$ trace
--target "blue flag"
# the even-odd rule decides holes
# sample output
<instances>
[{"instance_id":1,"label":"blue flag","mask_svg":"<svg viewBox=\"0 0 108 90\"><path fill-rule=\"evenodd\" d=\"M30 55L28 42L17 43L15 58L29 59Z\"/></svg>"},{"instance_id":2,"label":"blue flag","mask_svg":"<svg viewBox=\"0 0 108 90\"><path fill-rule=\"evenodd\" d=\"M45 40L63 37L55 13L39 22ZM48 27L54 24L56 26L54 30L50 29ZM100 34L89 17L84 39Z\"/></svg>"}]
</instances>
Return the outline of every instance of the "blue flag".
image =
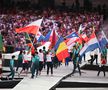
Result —
<instances>
[{"instance_id":1,"label":"blue flag","mask_svg":"<svg viewBox=\"0 0 108 90\"><path fill-rule=\"evenodd\" d=\"M108 41L106 37L104 32L102 30L99 36L99 42L101 49L105 48L106 44L108 43Z\"/></svg>"},{"instance_id":2,"label":"blue flag","mask_svg":"<svg viewBox=\"0 0 108 90\"><path fill-rule=\"evenodd\" d=\"M44 41L48 41L50 37L50 35L52 31L50 30L47 34L44 39Z\"/></svg>"},{"instance_id":3,"label":"blue flag","mask_svg":"<svg viewBox=\"0 0 108 90\"><path fill-rule=\"evenodd\" d=\"M65 37L68 38L79 37L76 32L74 32L69 35Z\"/></svg>"},{"instance_id":4,"label":"blue flag","mask_svg":"<svg viewBox=\"0 0 108 90\"><path fill-rule=\"evenodd\" d=\"M64 41L64 38L61 36L58 40L55 46L54 45L54 50L57 50L59 46L60 43Z\"/></svg>"}]
</instances>

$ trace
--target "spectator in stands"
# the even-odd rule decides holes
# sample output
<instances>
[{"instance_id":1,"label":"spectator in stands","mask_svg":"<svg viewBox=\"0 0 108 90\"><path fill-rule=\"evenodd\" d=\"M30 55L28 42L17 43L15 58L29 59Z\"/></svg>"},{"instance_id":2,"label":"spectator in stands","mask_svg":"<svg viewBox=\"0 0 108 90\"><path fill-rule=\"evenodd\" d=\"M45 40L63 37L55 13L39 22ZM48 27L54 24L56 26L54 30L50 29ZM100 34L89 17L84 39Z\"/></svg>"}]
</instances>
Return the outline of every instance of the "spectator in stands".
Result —
<instances>
[{"instance_id":1,"label":"spectator in stands","mask_svg":"<svg viewBox=\"0 0 108 90\"><path fill-rule=\"evenodd\" d=\"M15 56L13 55L11 60L10 61L10 67L11 73L6 77L8 80L11 75L13 77L11 79L13 80L14 79L15 71L14 64Z\"/></svg>"},{"instance_id":2,"label":"spectator in stands","mask_svg":"<svg viewBox=\"0 0 108 90\"><path fill-rule=\"evenodd\" d=\"M0 78L2 78L2 54L0 52Z\"/></svg>"}]
</instances>

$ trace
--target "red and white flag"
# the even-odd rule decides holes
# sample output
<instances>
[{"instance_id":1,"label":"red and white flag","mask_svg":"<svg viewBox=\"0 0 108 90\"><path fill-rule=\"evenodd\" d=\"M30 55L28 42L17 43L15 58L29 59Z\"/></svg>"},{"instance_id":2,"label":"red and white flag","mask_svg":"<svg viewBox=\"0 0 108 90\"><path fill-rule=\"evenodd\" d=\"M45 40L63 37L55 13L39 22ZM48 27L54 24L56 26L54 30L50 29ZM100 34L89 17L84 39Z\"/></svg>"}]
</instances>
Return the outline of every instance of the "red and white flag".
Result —
<instances>
[{"instance_id":1,"label":"red and white flag","mask_svg":"<svg viewBox=\"0 0 108 90\"><path fill-rule=\"evenodd\" d=\"M20 33L24 32L33 34L37 35L38 32L41 25L43 19L39 19L35 21L26 26L22 28L16 29L17 34L18 33Z\"/></svg>"},{"instance_id":2,"label":"red and white flag","mask_svg":"<svg viewBox=\"0 0 108 90\"><path fill-rule=\"evenodd\" d=\"M80 36L79 34L80 38L86 42L89 40L89 39L86 34L80 34Z\"/></svg>"}]
</instances>

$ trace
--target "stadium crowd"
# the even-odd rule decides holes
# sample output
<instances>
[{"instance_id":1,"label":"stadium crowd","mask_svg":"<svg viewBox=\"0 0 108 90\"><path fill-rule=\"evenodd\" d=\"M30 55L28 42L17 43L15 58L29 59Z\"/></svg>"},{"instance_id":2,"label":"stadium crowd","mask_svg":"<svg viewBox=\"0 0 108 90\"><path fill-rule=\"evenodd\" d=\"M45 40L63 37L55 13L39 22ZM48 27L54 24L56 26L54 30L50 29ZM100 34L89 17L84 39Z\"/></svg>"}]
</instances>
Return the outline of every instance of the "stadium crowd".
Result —
<instances>
[{"instance_id":1,"label":"stadium crowd","mask_svg":"<svg viewBox=\"0 0 108 90\"><path fill-rule=\"evenodd\" d=\"M23 57L23 59L27 56L23 54L22 55L22 50L26 50L28 47L26 40L25 33L20 33L20 34L15 32L16 29L19 28L23 27L36 20L43 18L42 24L40 29L39 30L42 34L42 35L46 36L46 35L50 30L54 30L57 32L58 36L63 36L64 38L73 32L77 32L79 34L83 33L87 35L88 37L89 38L92 33L92 32L96 32L96 34L101 31L103 22L103 18L104 18L103 14L99 14L98 12L85 12L87 11L79 12L74 12L66 10L59 10L48 8L49 9L39 10L16 10L8 11L10 10L5 11L5 13L2 12L0 15L0 31L3 37L3 44L5 48L8 46L10 46L14 47L13 52L16 51L20 50L22 56L20 57L19 55L18 59ZM53 69L51 57L52 54L48 51L49 52L45 52L46 56L44 55L43 51L39 50L39 52L36 51L36 56L33 55L31 69L32 74L31 78L35 77L34 76L35 71L37 68L37 72L36 75L38 74L38 70L39 70L39 74L41 74L41 71L44 65L45 64L41 62L43 62L47 59L50 61L47 61L47 74L49 74L49 68L51 68L51 74L53 74ZM10 75L12 75L12 80L14 77L15 71L13 68L14 60L15 56L12 56L12 58L10 61L11 70L11 74L6 77L9 78ZM22 60L17 63L22 64L22 71L19 73L21 74L23 70L28 69L28 60L27 62L25 58L25 61ZM74 58L70 57L73 59L81 59L75 51L76 56ZM35 35L29 34L30 37L33 42ZM74 65L76 65L76 61L74 63L73 61L74 67L74 69L72 73L74 73L77 66ZM78 48L76 47L72 49L75 49L78 53ZM80 68L78 65L79 70L79 74L81 75ZM38 64L39 66L40 67L35 67L36 65L34 64ZM80 26L82 26L82 30L79 30ZM21 65L18 65L16 71L18 71L18 67ZM4 52L6 52L6 48L5 50L4 48ZM74 53L74 50L70 52ZM33 43L36 44L36 43L37 42ZM77 46L80 47L80 45ZM34 47L37 48L37 47L38 46ZM54 58L56 58L55 55ZM44 59L41 59L42 58ZM37 63L34 63L35 62ZM60 66L60 63L59 64ZM27 75L27 72L26 73Z\"/></svg>"},{"instance_id":2,"label":"stadium crowd","mask_svg":"<svg viewBox=\"0 0 108 90\"><path fill-rule=\"evenodd\" d=\"M16 28L20 28L23 27L36 20L43 17L43 22L41 26L40 31L44 36L51 30L56 30L59 36L63 36L64 37L75 31L77 32L79 29L80 25L82 25L84 29L84 31L83 32L87 34L89 36L91 32L92 32L94 28L96 32L99 31L100 27L101 27L101 23L103 23L103 15L99 15L98 13L91 12L77 13L62 11L50 9L46 10L41 11L43 12L37 11L18 11L14 13L11 13L9 12L5 14L3 12L0 16L0 31L3 36L3 38L4 46L11 45L16 49L17 48L22 48L24 49L26 47L25 36L23 33L19 34L18 35L15 31ZM33 36L32 34L31 37Z\"/></svg>"}]
</instances>

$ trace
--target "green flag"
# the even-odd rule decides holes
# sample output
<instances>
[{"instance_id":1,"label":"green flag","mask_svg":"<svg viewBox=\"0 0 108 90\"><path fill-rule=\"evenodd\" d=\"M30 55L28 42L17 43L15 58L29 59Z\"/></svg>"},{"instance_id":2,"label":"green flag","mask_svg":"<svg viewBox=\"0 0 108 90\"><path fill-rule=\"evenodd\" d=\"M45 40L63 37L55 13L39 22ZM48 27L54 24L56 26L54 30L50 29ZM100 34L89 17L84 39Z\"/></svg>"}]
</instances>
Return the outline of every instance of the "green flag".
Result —
<instances>
[{"instance_id":1,"label":"green flag","mask_svg":"<svg viewBox=\"0 0 108 90\"><path fill-rule=\"evenodd\" d=\"M29 35L26 33L25 34L25 39L27 44L30 43L31 43L31 39Z\"/></svg>"}]
</instances>

